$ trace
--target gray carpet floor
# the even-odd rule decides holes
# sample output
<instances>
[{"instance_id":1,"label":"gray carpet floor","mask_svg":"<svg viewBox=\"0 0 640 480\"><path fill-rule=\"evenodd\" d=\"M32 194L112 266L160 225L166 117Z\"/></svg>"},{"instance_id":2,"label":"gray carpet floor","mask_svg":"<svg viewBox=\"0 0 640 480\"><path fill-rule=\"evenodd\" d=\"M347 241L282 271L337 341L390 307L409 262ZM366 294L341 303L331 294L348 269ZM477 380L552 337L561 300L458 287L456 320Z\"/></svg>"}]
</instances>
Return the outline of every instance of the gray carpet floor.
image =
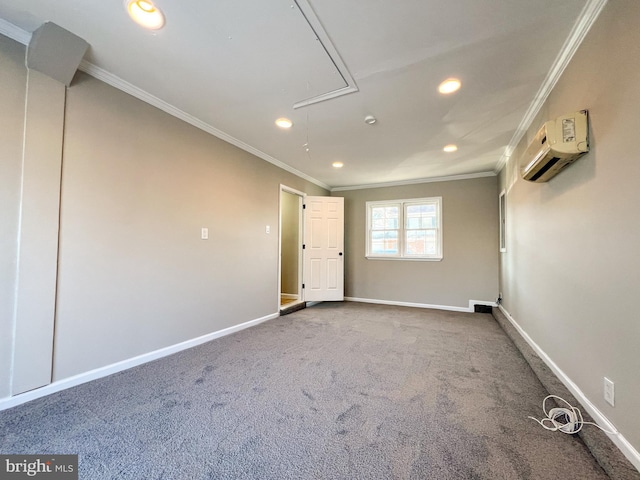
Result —
<instances>
[{"instance_id":1,"label":"gray carpet floor","mask_svg":"<svg viewBox=\"0 0 640 480\"><path fill-rule=\"evenodd\" d=\"M490 314L474 314L351 303L324 303L141 366L0 412L0 453L78 453L80 479L584 479L608 478L578 437L546 431L526 416L540 416L545 390L513 344Z\"/></svg>"}]
</instances>

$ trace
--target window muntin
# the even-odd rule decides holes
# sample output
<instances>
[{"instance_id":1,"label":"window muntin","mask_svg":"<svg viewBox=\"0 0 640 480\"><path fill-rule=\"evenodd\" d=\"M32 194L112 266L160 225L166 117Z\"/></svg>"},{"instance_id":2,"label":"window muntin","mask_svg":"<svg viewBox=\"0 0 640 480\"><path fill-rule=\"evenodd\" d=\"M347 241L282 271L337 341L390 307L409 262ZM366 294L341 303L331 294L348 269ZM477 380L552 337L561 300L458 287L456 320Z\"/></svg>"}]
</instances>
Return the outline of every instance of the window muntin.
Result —
<instances>
[{"instance_id":1,"label":"window muntin","mask_svg":"<svg viewBox=\"0 0 640 480\"><path fill-rule=\"evenodd\" d=\"M385 202L367 202L367 245L366 254L367 258L376 258L426 260L442 260L441 197L428 198L405 200L397 200Z\"/></svg>"}]
</instances>

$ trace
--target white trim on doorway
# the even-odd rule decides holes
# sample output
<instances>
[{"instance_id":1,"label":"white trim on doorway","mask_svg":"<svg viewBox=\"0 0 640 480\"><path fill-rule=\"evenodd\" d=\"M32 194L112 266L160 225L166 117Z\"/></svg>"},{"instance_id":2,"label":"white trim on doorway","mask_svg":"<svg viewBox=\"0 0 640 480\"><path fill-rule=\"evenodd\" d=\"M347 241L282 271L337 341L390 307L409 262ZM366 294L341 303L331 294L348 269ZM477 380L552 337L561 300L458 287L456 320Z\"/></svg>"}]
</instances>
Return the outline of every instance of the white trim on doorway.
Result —
<instances>
[{"instance_id":1,"label":"white trim on doorway","mask_svg":"<svg viewBox=\"0 0 640 480\"><path fill-rule=\"evenodd\" d=\"M277 307L280 309L282 285L282 196L283 192L299 196L301 198L299 214L299 237L301 242L304 234L303 227L302 205L307 195L303 192L287 186L281 183L279 187L278 228L278 271L277 294ZM302 250L300 247L298 262L298 292L287 292L287 295L294 295L297 301L286 306L290 306L304 301L304 292L302 288L303 266Z\"/></svg>"}]
</instances>

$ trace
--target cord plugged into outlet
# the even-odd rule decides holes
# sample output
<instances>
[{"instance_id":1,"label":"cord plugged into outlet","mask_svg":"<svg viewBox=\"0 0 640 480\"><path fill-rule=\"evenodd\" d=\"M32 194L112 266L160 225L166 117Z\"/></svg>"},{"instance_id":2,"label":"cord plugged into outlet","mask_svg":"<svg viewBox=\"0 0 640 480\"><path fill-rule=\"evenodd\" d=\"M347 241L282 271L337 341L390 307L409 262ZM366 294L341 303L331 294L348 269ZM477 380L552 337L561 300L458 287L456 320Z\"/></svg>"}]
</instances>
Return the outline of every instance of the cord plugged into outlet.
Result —
<instances>
[{"instance_id":1,"label":"cord plugged into outlet","mask_svg":"<svg viewBox=\"0 0 640 480\"><path fill-rule=\"evenodd\" d=\"M561 397L554 395L548 395L543 401L542 405L545 417L540 420L531 416L527 417L539 423L545 430L558 431L568 434L576 434L582 429L584 425L592 425L609 434L617 434L617 430L608 430L592 422L585 422L581 412L578 408L573 406ZM546 402L551 399L556 400L558 404L567 406L552 408L547 411Z\"/></svg>"}]
</instances>

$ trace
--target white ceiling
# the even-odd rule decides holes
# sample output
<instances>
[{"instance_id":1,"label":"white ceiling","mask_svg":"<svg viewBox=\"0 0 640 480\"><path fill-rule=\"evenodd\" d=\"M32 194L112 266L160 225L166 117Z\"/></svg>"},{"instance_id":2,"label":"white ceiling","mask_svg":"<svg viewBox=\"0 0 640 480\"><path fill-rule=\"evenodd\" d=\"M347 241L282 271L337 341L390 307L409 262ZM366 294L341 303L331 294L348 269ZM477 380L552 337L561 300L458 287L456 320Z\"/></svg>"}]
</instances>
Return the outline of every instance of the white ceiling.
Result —
<instances>
[{"instance_id":1,"label":"white ceiling","mask_svg":"<svg viewBox=\"0 0 640 480\"><path fill-rule=\"evenodd\" d=\"M49 20L85 39L90 45L82 69L274 163L303 174L324 186L336 187L401 182L494 172L540 103L539 94L548 89L605 0L297 0L155 0L166 16L166 27L156 32L145 31L129 19L122 0L0 0L0 32L27 43L30 33ZM331 91L347 88L351 83L358 91L296 109L293 104ZM439 82L454 75L464 83L461 91L446 97L436 92ZM290 131L278 130L273 121L282 115L294 121ZM441 148L452 142L460 147L456 153L444 153ZM371 126L364 123L365 115L374 115L378 122ZM344 161L344 169L333 169L333 161Z\"/></svg>"}]
</instances>

